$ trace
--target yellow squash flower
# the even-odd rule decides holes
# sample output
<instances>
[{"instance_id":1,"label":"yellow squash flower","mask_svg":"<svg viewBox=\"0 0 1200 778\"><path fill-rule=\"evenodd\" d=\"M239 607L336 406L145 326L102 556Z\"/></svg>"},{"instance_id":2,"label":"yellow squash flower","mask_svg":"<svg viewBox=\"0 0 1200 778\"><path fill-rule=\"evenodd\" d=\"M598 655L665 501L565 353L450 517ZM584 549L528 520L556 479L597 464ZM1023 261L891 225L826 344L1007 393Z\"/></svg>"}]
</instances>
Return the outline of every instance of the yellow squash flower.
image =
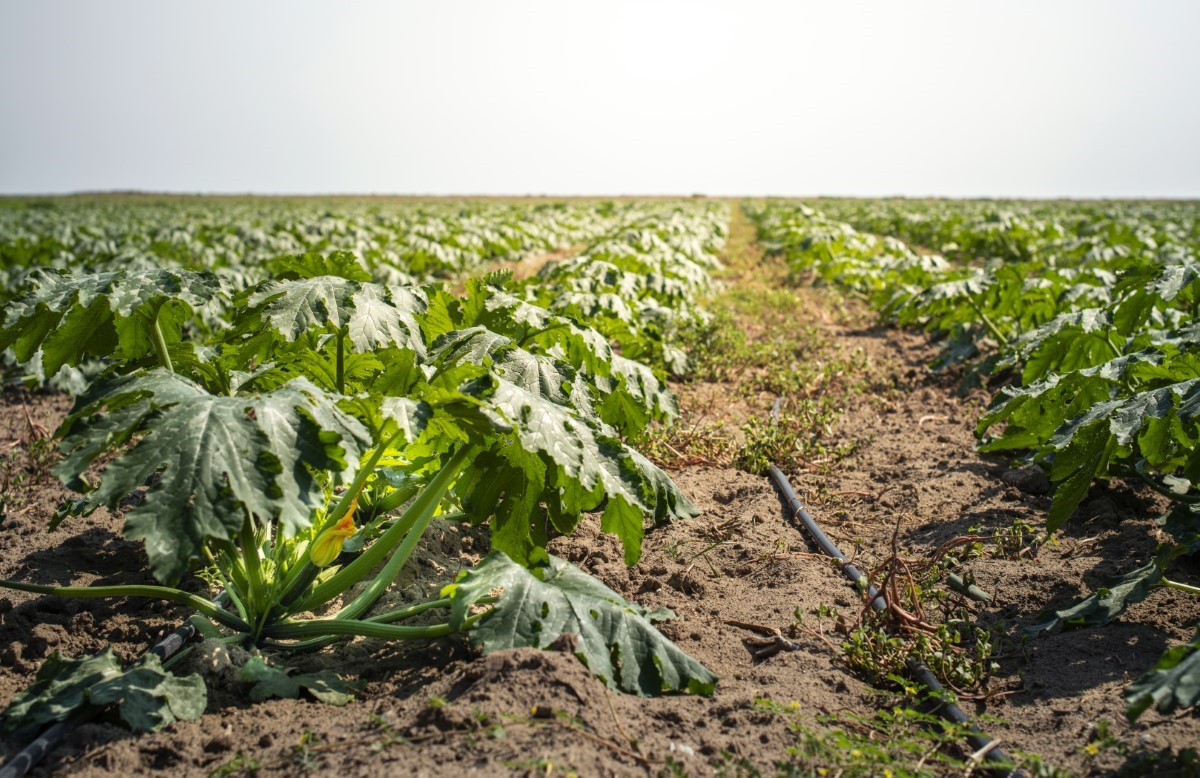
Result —
<instances>
[{"instance_id":1,"label":"yellow squash flower","mask_svg":"<svg viewBox=\"0 0 1200 778\"><path fill-rule=\"evenodd\" d=\"M357 504L357 495L345 516L333 526L321 532L313 542L310 551L310 560L315 567L325 567L333 563L341 553L345 540L353 536L356 531L353 517Z\"/></svg>"}]
</instances>

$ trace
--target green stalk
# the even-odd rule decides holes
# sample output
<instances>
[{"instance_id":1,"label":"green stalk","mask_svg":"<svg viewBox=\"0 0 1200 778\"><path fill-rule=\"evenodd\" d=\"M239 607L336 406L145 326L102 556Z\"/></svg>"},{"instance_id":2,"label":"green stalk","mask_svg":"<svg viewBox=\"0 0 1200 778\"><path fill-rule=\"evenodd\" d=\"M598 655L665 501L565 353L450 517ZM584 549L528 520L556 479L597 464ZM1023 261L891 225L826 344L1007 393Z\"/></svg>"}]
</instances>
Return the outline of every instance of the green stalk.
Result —
<instances>
[{"instance_id":1,"label":"green stalk","mask_svg":"<svg viewBox=\"0 0 1200 778\"><path fill-rule=\"evenodd\" d=\"M251 603L250 620L254 629L254 637L257 638L269 614L271 602L271 594L264 577L262 570L260 552L257 535L253 528L251 518L246 516L241 533L241 555L244 562L247 580L249 586L248 597Z\"/></svg>"},{"instance_id":2,"label":"green stalk","mask_svg":"<svg viewBox=\"0 0 1200 778\"><path fill-rule=\"evenodd\" d=\"M1118 472L1124 476L1132 475L1136 477L1156 492L1177 502L1192 505L1200 504L1200 495L1192 494L1181 494L1173 491L1156 481L1137 466L1130 468L1121 468Z\"/></svg>"},{"instance_id":3,"label":"green stalk","mask_svg":"<svg viewBox=\"0 0 1200 778\"><path fill-rule=\"evenodd\" d=\"M420 487L415 484L391 491L369 506L373 514L377 516L382 516L398 508L411 499L420 491Z\"/></svg>"},{"instance_id":4,"label":"green stalk","mask_svg":"<svg viewBox=\"0 0 1200 778\"><path fill-rule=\"evenodd\" d=\"M1198 587L1171 580L1164 577L1159 581L1160 585L1195 595L1200 595L1200 587Z\"/></svg>"},{"instance_id":5,"label":"green stalk","mask_svg":"<svg viewBox=\"0 0 1200 778\"><path fill-rule=\"evenodd\" d=\"M1105 340L1112 352L1114 358L1118 358L1122 356L1122 352L1116 345L1112 339L1112 335L1111 331L1105 331Z\"/></svg>"},{"instance_id":6,"label":"green stalk","mask_svg":"<svg viewBox=\"0 0 1200 778\"><path fill-rule=\"evenodd\" d=\"M450 607L450 598L442 598L421 603L368 618L362 621L377 623L391 623L409 618L433 609ZM263 647L300 651L316 650L338 641L338 636L327 636L294 643L280 643L273 641L264 641ZM494 602L494 598L486 598L480 603L486 603L490 600Z\"/></svg>"},{"instance_id":7,"label":"green stalk","mask_svg":"<svg viewBox=\"0 0 1200 778\"><path fill-rule=\"evenodd\" d=\"M401 544L392 554L385 565L366 588L347 605L340 610L333 618L338 619L355 619L367 612L384 593L408 560L433 518L433 510L414 516Z\"/></svg>"},{"instance_id":8,"label":"green stalk","mask_svg":"<svg viewBox=\"0 0 1200 778\"><path fill-rule=\"evenodd\" d=\"M473 627L486 613L480 613L465 620L461 630L455 630L448 623L417 627L356 620L324 619L282 622L268 626L264 633L270 637L280 639L337 636L360 636L387 639L429 639L446 636L457 631L465 631Z\"/></svg>"},{"instance_id":9,"label":"green stalk","mask_svg":"<svg viewBox=\"0 0 1200 778\"><path fill-rule=\"evenodd\" d=\"M173 373L175 372L170 357L164 335L162 331L159 319L159 314L161 310L161 306L155 313L152 326L152 332L153 340L156 352L162 367Z\"/></svg>"},{"instance_id":10,"label":"green stalk","mask_svg":"<svg viewBox=\"0 0 1200 778\"><path fill-rule=\"evenodd\" d=\"M248 624L233 614L203 598L175 588L155 585L126 585L102 586L65 587L38 585L0 579L0 587L37 594L84 598L127 597L143 597L162 600L191 607L215 621L231 629L249 634L252 630Z\"/></svg>"},{"instance_id":11,"label":"green stalk","mask_svg":"<svg viewBox=\"0 0 1200 778\"><path fill-rule=\"evenodd\" d=\"M232 602L237 609L240 616L243 621L249 618L246 608L226 577L224 572L209 548L204 545L203 550L208 562L216 570L216 574L225 594Z\"/></svg>"},{"instance_id":12,"label":"green stalk","mask_svg":"<svg viewBox=\"0 0 1200 778\"><path fill-rule=\"evenodd\" d=\"M375 449L331 510L327 513L324 523L316 530L314 537L347 514L355 498L362 490L366 480L374 471L376 465L391 445L402 433L398 432ZM311 563L310 544L285 576L282 584L278 589L281 593L277 601L283 605L290 605L304 590L315 577L318 571Z\"/></svg>"},{"instance_id":13,"label":"green stalk","mask_svg":"<svg viewBox=\"0 0 1200 778\"><path fill-rule=\"evenodd\" d=\"M338 394L345 394L344 377L344 344L345 334L344 329L339 329L336 338L336 383Z\"/></svg>"},{"instance_id":14,"label":"green stalk","mask_svg":"<svg viewBox=\"0 0 1200 778\"><path fill-rule=\"evenodd\" d=\"M311 610L329 601L363 578L389 555L393 549L424 516L431 516L446 492L465 464L474 447L464 445L445 463L440 471L430 481L398 521L358 557L327 580L316 587L302 601L291 608L293 613Z\"/></svg>"},{"instance_id":15,"label":"green stalk","mask_svg":"<svg viewBox=\"0 0 1200 778\"><path fill-rule=\"evenodd\" d=\"M389 438L374 450L366 462L360 468L333 508L326 516L325 524L318 529L318 533L339 520L346 515L357 496L361 491L368 477L373 474L376 466L385 453L397 439L402 436L404 432L399 431ZM305 561L308 558L306 552Z\"/></svg>"},{"instance_id":16,"label":"green stalk","mask_svg":"<svg viewBox=\"0 0 1200 778\"><path fill-rule=\"evenodd\" d=\"M972 297L967 296L967 300L989 330L997 339L1001 346L1007 347L1009 344L1009 339L1002 333L991 319L983 310L981 306Z\"/></svg>"}]
</instances>

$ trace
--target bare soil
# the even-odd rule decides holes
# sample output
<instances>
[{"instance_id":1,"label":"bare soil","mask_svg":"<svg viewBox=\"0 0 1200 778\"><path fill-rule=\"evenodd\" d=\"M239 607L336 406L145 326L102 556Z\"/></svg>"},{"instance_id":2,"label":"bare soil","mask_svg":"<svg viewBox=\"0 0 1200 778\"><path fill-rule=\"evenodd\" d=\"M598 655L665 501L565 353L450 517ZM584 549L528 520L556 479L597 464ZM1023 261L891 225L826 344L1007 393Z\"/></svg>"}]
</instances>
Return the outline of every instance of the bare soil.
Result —
<instances>
[{"instance_id":1,"label":"bare soil","mask_svg":"<svg viewBox=\"0 0 1200 778\"><path fill-rule=\"evenodd\" d=\"M619 544L590 520L573 537L554 540L551 551L575 562L627 597L677 613L662 631L722 678L713 697L636 698L607 691L568 651L519 650L479 658L461 637L412 646L360 639L296 661L302 667L328 666L365 684L357 700L339 708L302 700L249 703L236 680L215 680L206 716L150 735L131 735L103 721L80 727L35 775L141 775L169 769L178 775L235 774L407 774L687 775L772 773L796 741L786 722L761 710L755 700L797 703L801 718L817 728L816 715L851 712L867 716L888 700L844 666L835 649L841 637L795 629L793 611L810 614L824 604L852 617L861 605L843 578L810 548L766 479L727 467L688 466L672 474L701 510L700 518L648 533L643 559L632 569L623 564ZM1125 724L1121 690L1169 646L1187 639L1200 614L1196 599L1160 590L1114 624L1020 642L1020 631L1042 608L1065 605L1102 584L1105 576L1143 564L1155 550L1160 502L1137 489L1099 484L1058 543L1042 547L1035 558L970 560L968 568L996 601L978 613L981 624L1003 623L1012 642L1002 647L989 699L964 704L1007 749L1031 752L1076 774L1109 774L1139 765L1146 753L1200 744L1200 716L1145 714L1136 726ZM986 394L958 395L956 378L927 371L935 351L922 335L862 325L864 318L818 291L806 291L802 323L815 325L847 353L860 348L883 381L873 393L850 402L830 436L831 444L853 444L855 453L831 465L798 466L789 475L815 516L845 551L855 549L866 568L888 555L896 526L899 551L919 556L973 527L1002 532L1019 519L1043 527L1048 498L1037 479L974 452L973 423ZM52 429L70 406L67 398L9 390L0 411L0 451L5 502L0 576L42 583L78 584L150 582L141 549L120 537L121 518L103 511L46 532L54 508L66 494L49 473L36 426ZM185 616L183 608L142 601L74 601L8 592L0 594L0 706L32 682L39 663L53 650L79 655L110 645L132 660ZM427 542L428 563L397 584L397 597L407 598L446 580L485 550L482 536L446 525ZM793 647L756 663L751 642L775 630ZM729 387L684 384L684 401L708 402ZM764 411L765 397L725 404L731 418ZM1115 744L1085 752L1100 722L1107 722ZM1200 583L1200 573L1193 564L1175 573L1182 581ZM23 744L3 740L0 753L7 759Z\"/></svg>"}]
</instances>

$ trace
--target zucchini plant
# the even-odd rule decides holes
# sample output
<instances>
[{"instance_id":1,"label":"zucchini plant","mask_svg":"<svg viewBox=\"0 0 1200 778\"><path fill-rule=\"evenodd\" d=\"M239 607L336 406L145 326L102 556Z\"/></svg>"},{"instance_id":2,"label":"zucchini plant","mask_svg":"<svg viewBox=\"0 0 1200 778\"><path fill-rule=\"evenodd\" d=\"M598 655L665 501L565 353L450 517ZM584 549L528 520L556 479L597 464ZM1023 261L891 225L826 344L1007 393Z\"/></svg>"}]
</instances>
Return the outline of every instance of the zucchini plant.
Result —
<instances>
[{"instance_id":1,"label":"zucchini plant","mask_svg":"<svg viewBox=\"0 0 1200 778\"><path fill-rule=\"evenodd\" d=\"M376 283L353 262L305 254L286 263L275 278L235 291L213 274L185 270L125 275L42 275L11 308L0 331L0 345L16 344L23 359L40 353L47 370L102 356L108 365L82 395L57 432L62 458L54 472L79 495L55 520L130 503L124 534L142 541L157 585L63 587L4 580L0 587L67 597L149 597L189 606L222 639L276 651L312 650L347 636L424 640L464 631L485 651L522 646L545 648L563 633L577 634L576 655L609 686L633 693L712 692L716 677L664 638L653 625L670 613L645 611L545 550L552 535L574 531L583 513L600 512L601 529L620 538L629 565L640 557L645 519L658 524L695 515L695 509L668 476L622 441L656 418L670 418L674 403L651 369L612 353L608 340L586 326L523 301L505 290L504 274L471 281L463 299L436 288ZM436 598L379 614L372 610L438 515L489 528L492 552ZM9 728L44 723L47 694L58 719L69 714L88 664L55 659L33 697L23 697L9 712ZM224 596L214 602L179 587L182 577L198 569L219 583ZM219 321L201 321L198 310L219 310ZM196 712L194 703L170 710Z\"/></svg>"},{"instance_id":2,"label":"zucchini plant","mask_svg":"<svg viewBox=\"0 0 1200 778\"><path fill-rule=\"evenodd\" d=\"M889 204L883 207L849 203L841 207L855 225L837 221L800 204L771 204L755 213L762 239L796 269L861 293L889 319L901 325L919 325L944 340L942 364L976 361L967 375L1006 371L1020 383L1000 388L977 426L980 450L1011 455L1044 468L1054 489L1046 527L1050 533L1066 525L1097 478L1132 477L1171 500L1171 507L1158 521L1167 538L1150 563L1128 572L1071 606L1041 614L1028 632L1106 625L1161 586L1196 596L1200 588L1167 576L1172 562L1200 551L1200 306L1195 210L1184 206L1162 206L1178 223L1129 212L1062 212L1062 206L1042 205L1049 213L1031 214L1032 206L998 211L992 203ZM1127 690L1127 714L1134 719L1152 705L1162 712L1200 704L1200 639L1173 649ZM915 251L893 238L856 232L857 225L920 240L974 260L974 267Z\"/></svg>"}]
</instances>

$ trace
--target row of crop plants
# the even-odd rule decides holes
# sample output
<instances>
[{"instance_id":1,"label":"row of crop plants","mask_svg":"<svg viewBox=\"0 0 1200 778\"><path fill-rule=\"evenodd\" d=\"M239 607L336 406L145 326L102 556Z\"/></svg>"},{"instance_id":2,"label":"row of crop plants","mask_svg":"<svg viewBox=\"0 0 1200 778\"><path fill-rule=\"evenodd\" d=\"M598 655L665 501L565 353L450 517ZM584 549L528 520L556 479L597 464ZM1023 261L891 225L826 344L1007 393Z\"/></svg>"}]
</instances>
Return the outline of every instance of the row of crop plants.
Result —
<instances>
[{"instance_id":1,"label":"row of crop plants","mask_svg":"<svg viewBox=\"0 0 1200 778\"><path fill-rule=\"evenodd\" d=\"M633 203L554 203L523 205L483 202L424 202L314 199L180 198L149 200L112 198L90 199L67 198L0 203L0 266L5 269L4 288L14 287L29 268L147 269L167 266L242 274L271 273L270 263L282 256L312 252L351 251L382 281L397 283L425 282L473 271L487 263L590 243L647 214Z\"/></svg>"},{"instance_id":2,"label":"row of crop plants","mask_svg":"<svg viewBox=\"0 0 1200 778\"><path fill-rule=\"evenodd\" d=\"M653 625L671 614L644 610L545 549L551 536L573 532L584 513L599 512L602 531L620 537L628 564L638 561L645 527L696 514L670 478L625 442L655 420L670 420L676 405L661 378L681 365L671 334L681 323L704 315L695 305L723 244L729 213L725 206L684 203L629 207L588 248L588 260L563 262L518 285L504 272L471 279L461 298L440 285L392 284L365 253L328 247L259 261L259 280L209 269L133 266L28 272L6 305L0 341L17 362L37 361L46 375L90 362L98 366L57 433L62 459L54 470L80 498L62 507L56 522L99 509L126 506L124 533L142 542L157 585L64 587L0 580L0 586L48 595L157 598L190 607L209 637L256 647L269 655L321 647L347 636L423 640L463 631L485 652L518 646L545 647L565 632L579 635L575 650L591 671L615 688L646 695L679 690L710 694L716 677L662 636ZM151 727L204 713L205 688L198 677L175 678L152 655L124 671L110 652L93 658L48 658L35 685L14 699L4 718L8 731L32 731L83 706L120 703L122 718L134 727ZM372 611L436 516L489 527L491 552L433 599L383 613ZM179 586L197 571L221 592L211 601Z\"/></svg>"},{"instance_id":3,"label":"row of crop plants","mask_svg":"<svg viewBox=\"0 0 1200 778\"><path fill-rule=\"evenodd\" d=\"M1193 204L1050 204L1002 207L994 203L864 203L820 202L822 212L802 203L774 202L752 210L764 247L784 258L796 277L836 285L866 299L896 324L922 327L942 340L941 363L967 363L967 377L1000 373L1014 378L996 394L977 428L981 451L1005 453L1044 468L1054 488L1046 529L1052 533L1070 519L1095 479L1134 478L1169 498L1172 506L1159 522L1170 541L1160 546L1153 560L1072 606L1051 614L1031 632L1108 623L1162 585L1197 595L1200 589L1167 577L1172 562L1200 551L1200 262L1200 210ZM1190 643L1170 650L1126 691L1131 718L1153 705L1163 712L1200 703L1200 630ZM900 238L937 248L951 257L916 249ZM843 219L886 234L861 231Z\"/></svg>"}]
</instances>

